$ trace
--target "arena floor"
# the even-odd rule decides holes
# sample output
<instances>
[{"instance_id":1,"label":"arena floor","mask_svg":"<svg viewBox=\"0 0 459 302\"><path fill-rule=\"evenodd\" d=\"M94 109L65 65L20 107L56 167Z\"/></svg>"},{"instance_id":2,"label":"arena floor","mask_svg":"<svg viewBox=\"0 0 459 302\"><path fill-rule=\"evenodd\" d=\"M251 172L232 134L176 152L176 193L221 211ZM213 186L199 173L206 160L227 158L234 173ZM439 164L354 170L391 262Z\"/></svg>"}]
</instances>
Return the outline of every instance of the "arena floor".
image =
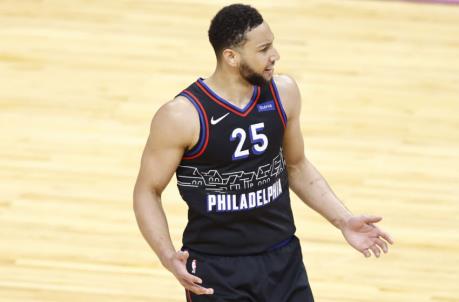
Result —
<instances>
[{"instance_id":1,"label":"arena floor","mask_svg":"<svg viewBox=\"0 0 459 302\"><path fill-rule=\"evenodd\" d=\"M66 0L0 0L0 301L11 302L98 302L185 301L184 290L172 274L163 268L140 234L132 211L132 193L151 119L156 110L199 76L207 77L214 71L215 59L206 35L210 19L228 1ZM304 260L317 302L459 302L459 5L417 2L340 0L280 1L246 1L259 9L275 34L275 44L281 56L276 73L289 73L298 81L303 101L301 118L307 156L324 176L336 193L353 213L382 215L381 228L389 232L396 242L387 254L379 258L366 258L346 244L338 230L292 195L298 236L301 240ZM186 204L181 201L174 178L162 197L175 247L180 249L182 232L186 222Z\"/></svg>"}]
</instances>

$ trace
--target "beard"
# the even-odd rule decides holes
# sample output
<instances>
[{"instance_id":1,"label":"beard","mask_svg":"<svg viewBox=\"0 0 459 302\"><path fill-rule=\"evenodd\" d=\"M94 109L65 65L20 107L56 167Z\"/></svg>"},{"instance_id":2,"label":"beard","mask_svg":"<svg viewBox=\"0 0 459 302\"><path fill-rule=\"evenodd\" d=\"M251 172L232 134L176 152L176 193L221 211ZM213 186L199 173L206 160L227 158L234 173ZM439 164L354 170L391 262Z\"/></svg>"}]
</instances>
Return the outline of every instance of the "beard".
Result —
<instances>
[{"instance_id":1,"label":"beard","mask_svg":"<svg viewBox=\"0 0 459 302\"><path fill-rule=\"evenodd\" d=\"M242 77L248 82L252 84L252 85L263 86L268 84L270 80L265 79L263 75L253 70L249 65L244 62L241 62L241 64L239 68L239 72Z\"/></svg>"}]
</instances>

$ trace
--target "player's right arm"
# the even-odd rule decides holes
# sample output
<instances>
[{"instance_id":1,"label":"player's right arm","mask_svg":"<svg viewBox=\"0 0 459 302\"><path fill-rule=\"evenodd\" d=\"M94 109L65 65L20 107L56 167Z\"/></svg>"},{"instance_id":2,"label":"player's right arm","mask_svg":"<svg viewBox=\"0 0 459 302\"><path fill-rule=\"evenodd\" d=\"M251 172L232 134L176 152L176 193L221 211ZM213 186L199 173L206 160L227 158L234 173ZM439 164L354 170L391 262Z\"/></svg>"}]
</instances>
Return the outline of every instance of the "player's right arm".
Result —
<instances>
[{"instance_id":1,"label":"player's right arm","mask_svg":"<svg viewBox=\"0 0 459 302\"><path fill-rule=\"evenodd\" d=\"M133 194L133 206L137 222L141 232L147 242L157 255L164 267L171 271L183 286L196 294L206 294L213 293L212 289L204 288L195 283L202 283L201 279L188 273L186 266L188 252L175 251L170 235L167 220L162 205L161 194L169 182L182 158L184 152L195 144L199 138L199 116L191 103L183 97L179 96L161 107L152 119L149 136L142 155L140 168Z\"/></svg>"}]
</instances>

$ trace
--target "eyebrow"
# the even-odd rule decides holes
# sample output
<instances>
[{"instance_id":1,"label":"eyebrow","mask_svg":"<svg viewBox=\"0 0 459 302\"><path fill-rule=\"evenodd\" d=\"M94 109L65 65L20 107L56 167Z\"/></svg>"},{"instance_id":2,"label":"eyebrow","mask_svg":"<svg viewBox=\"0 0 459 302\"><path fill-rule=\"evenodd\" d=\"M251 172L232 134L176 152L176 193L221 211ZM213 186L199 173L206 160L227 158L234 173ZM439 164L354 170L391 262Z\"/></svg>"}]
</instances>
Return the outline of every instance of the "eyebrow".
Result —
<instances>
[{"instance_id":1,"label":"eyebrow","mask_svg":"<svg viewBox=\"0 0 459 302\"><path fill-rule=\"evenodd\" d=\"M274 42L270 41L272 42L266 42L261 44L256 47L258 48L264 48L264 47L272 44Z\"/></svg>"}]
</instances>

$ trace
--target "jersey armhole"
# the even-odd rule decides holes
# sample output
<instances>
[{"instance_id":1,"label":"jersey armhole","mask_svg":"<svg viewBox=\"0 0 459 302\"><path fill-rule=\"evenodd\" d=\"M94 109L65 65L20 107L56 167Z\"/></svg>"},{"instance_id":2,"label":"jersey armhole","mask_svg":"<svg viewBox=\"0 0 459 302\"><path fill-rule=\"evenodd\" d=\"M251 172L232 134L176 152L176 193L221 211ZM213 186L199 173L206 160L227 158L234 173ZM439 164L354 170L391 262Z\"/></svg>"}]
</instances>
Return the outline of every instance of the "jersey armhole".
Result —
<instances>
[{"instance_id":1,"label":"jersey armhole","mask_svg":"<svg viewBox=\"0 0 459 302\"><path fill-rule=\"evenodd\" d=\"M199 157L204 151L207 146L209 134L208 128L208 121L206 113L202 105L199 101L190 91L184 90L177 96L182 96L189 100L192 103L199 115L200 125L200 132L198 142L194 146L184 153L183 158L187 160L193 159Z\"/></svg>"},{"instance_id":2,"label":"jersey armhole","mask_svg":"<svg viewBox=\"0 0 459 302\"><path fill-rule=\"evenodd\" d=\"M273 78L271 81L270 88L272 94L275 102L276 107L281 119L285 129L286 126L287 124L287 117L284 109L282 103L277 87Z\"/></svg>"}]
</instances>

